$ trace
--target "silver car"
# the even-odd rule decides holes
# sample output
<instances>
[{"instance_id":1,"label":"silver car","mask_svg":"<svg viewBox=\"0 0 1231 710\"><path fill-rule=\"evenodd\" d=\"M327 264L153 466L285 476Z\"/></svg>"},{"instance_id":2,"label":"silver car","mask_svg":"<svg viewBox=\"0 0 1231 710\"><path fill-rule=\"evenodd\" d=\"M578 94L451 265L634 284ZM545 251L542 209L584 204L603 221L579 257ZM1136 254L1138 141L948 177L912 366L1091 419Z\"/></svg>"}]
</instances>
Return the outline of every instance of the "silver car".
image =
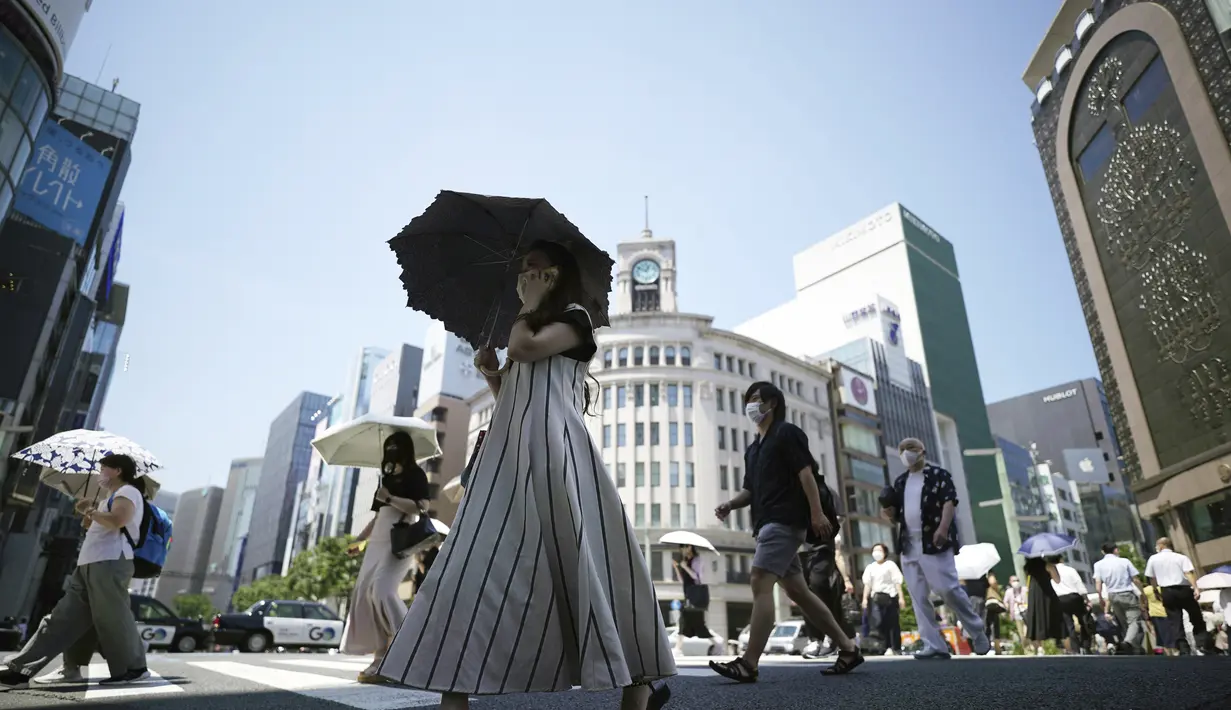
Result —
<instances>
[{"instance_id":1,"label":"silver car","mask_svg":"<svg viewBox=\"0 0 1231 710\"><path fill-rule=\"evenodd\" d=\"M799 655L808 644L810 640L804 632L804 622L800 620L790 620L777 623L771 633L765 649L765 653Z\"/></svg>"}]
</instances>

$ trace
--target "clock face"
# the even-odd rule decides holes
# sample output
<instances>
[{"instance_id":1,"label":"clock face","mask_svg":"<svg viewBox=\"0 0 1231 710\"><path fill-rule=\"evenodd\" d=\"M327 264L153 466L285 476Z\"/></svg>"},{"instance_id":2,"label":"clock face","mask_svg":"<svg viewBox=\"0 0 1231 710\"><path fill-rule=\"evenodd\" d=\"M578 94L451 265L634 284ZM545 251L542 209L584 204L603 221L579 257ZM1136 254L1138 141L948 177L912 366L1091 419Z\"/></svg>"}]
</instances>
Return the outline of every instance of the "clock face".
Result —
<instances>
[{"instance_id":1,"label":"clock face","mask_svg":"<svg viewBox=\"0 0 1231 710\"><path fill-rule=\"evenodd\" d=\"M654 261L646 259L638 262L633 266L632 273L633 279L640 284L649 284L657 282L661 271L659 265Z\"/></svg>"}]
</instances>

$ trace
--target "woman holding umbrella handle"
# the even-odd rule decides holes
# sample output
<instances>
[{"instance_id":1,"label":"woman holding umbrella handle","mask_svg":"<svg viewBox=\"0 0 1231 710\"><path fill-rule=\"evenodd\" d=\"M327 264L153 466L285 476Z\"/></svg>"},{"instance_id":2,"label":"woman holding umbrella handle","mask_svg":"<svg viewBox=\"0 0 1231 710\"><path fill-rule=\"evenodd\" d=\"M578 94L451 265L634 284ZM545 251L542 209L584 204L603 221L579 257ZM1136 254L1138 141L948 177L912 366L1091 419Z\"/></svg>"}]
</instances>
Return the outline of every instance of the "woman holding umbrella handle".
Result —
<instances>
[{"instance_id":1,"label":"woman holding umbrella handle","mask_svg":"<svg viewBox=\"0 0 1231 710\"><path fill-rule=\"evenodd\" d=\"M379 674L407 687L442 693L441 710L467 709L469 696L566 691L577 685L587 690L623 689L621 710L659 710L671 695L666 686L651 683L677 673L647 564L625 513L619 494L583 417L593 399L587 383L589 364L597 348L578 261L564 246L536 241L525 256L516 289L524 304L510 332L506 366L497 371L494 353L481 349L476 360L497 398L490 425L475 458L466 490L451 530L380 667Z\"/></svg>"}]
</instances>

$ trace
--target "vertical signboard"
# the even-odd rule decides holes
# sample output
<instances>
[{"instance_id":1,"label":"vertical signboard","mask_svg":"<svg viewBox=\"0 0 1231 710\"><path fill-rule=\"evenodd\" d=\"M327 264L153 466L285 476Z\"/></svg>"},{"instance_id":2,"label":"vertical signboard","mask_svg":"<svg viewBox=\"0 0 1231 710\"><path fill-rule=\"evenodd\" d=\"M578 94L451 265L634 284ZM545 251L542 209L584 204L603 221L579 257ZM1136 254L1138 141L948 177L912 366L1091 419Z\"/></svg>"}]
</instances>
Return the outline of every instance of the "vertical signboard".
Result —
<instances>
[{"instance_id":1,"label":"vertical signboard","mask_svg":"<svg viewBox=\"0 0 1231 710\"><path fill-rule=\"evenodd\" d=\"M43 125L36 140L33 152L19 184L13 208L41 225L73 240L79 245L85 245L111 171L111 161L50 118Z\"/></svg>"}]
</instances>

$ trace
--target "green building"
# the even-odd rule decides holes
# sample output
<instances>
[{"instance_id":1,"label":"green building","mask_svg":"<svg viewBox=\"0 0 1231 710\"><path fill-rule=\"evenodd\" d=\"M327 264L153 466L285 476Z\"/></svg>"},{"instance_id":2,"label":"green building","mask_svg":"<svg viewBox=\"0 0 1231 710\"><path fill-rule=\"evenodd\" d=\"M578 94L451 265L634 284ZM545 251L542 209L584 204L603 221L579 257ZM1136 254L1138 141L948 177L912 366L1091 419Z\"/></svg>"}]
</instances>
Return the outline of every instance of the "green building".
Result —
<instances>
[{"instance_id":1,"label":"green building","mask_svg":"<svg viewBox=\"0 0 1231 710\"><path fill-rule=\"evenodd\" d=\"M897 202L797 254L793 260L796 298L737 327L736 331L799 357L814 358L858 339L871 338L883 345L883 362L876 375L878 382L909 374L908 360L921 364L936 414L934 435L942 450L929 452L929 459L949 469L965 492L957 519L963 542L995 543L1003 560L996 573L1006 579L1013 571L1011 540L1005 519L1000 475L995 458L984 453L997 448L989 424L953 244ZM896 452L897 441L885 441L886 481L903 471ZM884 431L895 431L891 419L908 415L882 406L879 415ZM917 432L926 441L928 432Z\"/></svg>"}]
</instances>

